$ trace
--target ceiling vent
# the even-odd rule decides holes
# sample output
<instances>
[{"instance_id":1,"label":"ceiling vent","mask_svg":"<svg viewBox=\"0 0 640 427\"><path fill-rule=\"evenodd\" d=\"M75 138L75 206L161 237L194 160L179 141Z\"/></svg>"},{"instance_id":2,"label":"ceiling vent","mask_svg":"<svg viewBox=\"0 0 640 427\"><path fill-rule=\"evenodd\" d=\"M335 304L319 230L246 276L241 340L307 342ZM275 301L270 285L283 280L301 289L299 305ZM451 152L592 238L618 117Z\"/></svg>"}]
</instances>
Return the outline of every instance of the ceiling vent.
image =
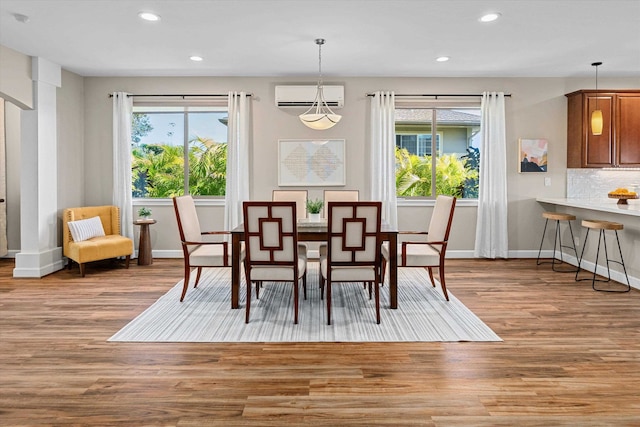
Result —
<instances>
[{"instance_id":1,"label":"ceiling vent","mask_svg":"<svg viewBox=\"0 0 640 427\"><path fill-rule=\"evenodd\" d=\"M308 108L312 106L315 100L317 91L317 86L296 86L291 85L287 86L276 86L275 91L275 102L277 107L282 108ZM344 105L344 86L340 85L323 85L323 95L328 106L332 108L342 108Z\"/></svg>"}]
</instances>

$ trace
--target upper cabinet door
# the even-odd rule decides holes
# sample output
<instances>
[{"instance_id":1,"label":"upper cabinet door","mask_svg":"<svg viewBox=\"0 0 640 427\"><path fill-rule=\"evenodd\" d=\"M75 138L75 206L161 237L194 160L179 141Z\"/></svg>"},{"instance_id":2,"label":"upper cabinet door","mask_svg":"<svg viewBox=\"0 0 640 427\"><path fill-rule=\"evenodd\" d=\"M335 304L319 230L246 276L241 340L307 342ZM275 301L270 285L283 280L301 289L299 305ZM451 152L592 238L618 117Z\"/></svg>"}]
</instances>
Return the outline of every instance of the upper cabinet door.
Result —
<instances>
[{"instance_id":1,"label":"upper cabinet door","mask_svg":"<svg viewBox=\"0 0 640 427\"><path fill-rule=\"evenodd\" d=\"M587 94L586 99L582 131L584 136L583 159L583 167L609 167L615 164L613 133L613 128L611 122L613 115L613 94L608 93L606 94L599 93L598 95L594 94ZM591 127L591 115L595 109L601 110L603 117L603 127L601 135L593 135Z\"/></svg>"},{"instance_id":2,"label":"upper cabinet door","mask_svg":"<svg viewBox=\"0 0 640 427\"><path fill-rule=\"evenodd\" d=\"M616 147L618 154L618 165L621 167L636 167L640 166L640 92L633 94L619 94L617 97L617 103L616 108L617 112L616 135Z\"/></svg>"},{"instance_id":3,"label":"upper cabinet door","mask_svg":"<svg viewBox=\"0 0 640 427\"><path fill-rule=\"evenodd\" d=\"M566 95L568 100L567 129L567 168L635 167L640 167L640 90L608 91L580 90ZM593 135L591 127L591 113L597 109L601 110L603 117L603 129L601 135Z\"/></svg>"}]
</instances>

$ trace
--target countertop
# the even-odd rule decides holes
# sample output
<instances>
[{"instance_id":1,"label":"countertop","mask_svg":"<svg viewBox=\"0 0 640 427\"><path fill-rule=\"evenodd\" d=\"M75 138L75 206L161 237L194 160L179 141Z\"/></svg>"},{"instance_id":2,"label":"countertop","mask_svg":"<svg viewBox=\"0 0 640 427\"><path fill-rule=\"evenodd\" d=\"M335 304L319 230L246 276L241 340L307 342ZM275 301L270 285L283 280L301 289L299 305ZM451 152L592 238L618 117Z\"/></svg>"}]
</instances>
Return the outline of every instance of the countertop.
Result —
<instances>
[{"instance_id":1,"label":"countertop","mask_svg":"<svg viewBox=\"0 0 640 427\"><path fill-rule=\"evenodd\" d=\"M640 199L628 200L628 205L621 205L617 204L617 199L601 198L588 199L572 198L550 198L538 197L535 201L542 203L546 203L576 208L587 209L597 211L613 213L640 217Z\"/></svg>"}]
</instances>

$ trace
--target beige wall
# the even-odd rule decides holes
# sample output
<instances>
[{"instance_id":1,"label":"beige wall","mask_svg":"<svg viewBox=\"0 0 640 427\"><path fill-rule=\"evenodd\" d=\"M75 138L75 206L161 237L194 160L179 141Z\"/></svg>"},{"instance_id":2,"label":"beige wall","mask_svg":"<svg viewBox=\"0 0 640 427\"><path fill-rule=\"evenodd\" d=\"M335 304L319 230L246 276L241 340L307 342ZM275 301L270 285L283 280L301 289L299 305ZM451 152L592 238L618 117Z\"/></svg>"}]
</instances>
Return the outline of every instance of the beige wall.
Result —
<instances>
[{"instance_id":1,"label":"beige wall","mask_svg":"<svg viewBox=\"0 0 640 427\"><path fill-rule=\"evenodd\" d=\"M0 45L0 96L23 109L28 109L33 108L33 92L31 64L31 57L18 52L4 46Z\"/></svg>"},{"instance_id":2,"label":"beige wall","mask_svg":"<svg viewBox=\"0 0 640 427\"><path fill-rule=\"evenodd\" d=\"M509 234L509 249L525 257L536 252L542 223L540 215L543 209L534 199L539 196L564 197L566 188L566 106L565 93L592 86L592 79L526 78L327 78L325 84L343 84L345 88L345 107L340 110L343 120L332 129L319 133L303 126L296 117L301 111L280 109L274 106L274 92L276 84L314 84L313 78L182 77L107 78L94 77L85 78L63 71L62 86L58 91L58 189L59 210L69 206L107 204L112 202L112 104L108 95L116 90L139 94L223 93L232 90L252 92L253 142L250 159L252 172L251 193L254 199L269 199L272 189L277 188L277 139L306 138L342 138L346 139L347 183L345 188L361 189L365 195L368 191L368 119L369 103L365 94L378 90L393 90L397 93L480 93L484 91L503 91L513 95L506 100L508 160ZM19 249L19 131L19 110L8 105L7 111L8 205L9 249L15 251ZM170 256L179 255L178 237L172 208L169 201L144 203L153 209L153 216L159 223L151 227L154 254ZM545 138L549 140L549 172L545 174L517 174L517 138ZM473 204L460 203L455 216L451 247L455 254L467 255L473 250L476 210ZM400 206L399 217L401 229L422 228L430 214L430 206ZM198 207L204 228L218 228L222 226L223 208L220 202L207 202ZM607 80L603 78L600 83L603 88L640 88L640 78ZM322 187L310 191L310 197L321 197ZM544 177L551 178L551 186L544 187ZM27 56L17 62L23 64Z\"/></svg>"},{"instance_id":3,"label":"beige wall","mask_svg":"<svg viewBox=\"0 0 640 427\"><path fill-rule=\"evenodd\" d=\"M62 86L57 92L57 99L58 121L57 125L58 157L58 207L69 207L80 206L84 204L85 178L84 155L84 78L76 74L63 70L62 75Z\"/></svg>"},{"instance_id":4,"label":"beige wall","mask_svg":"<svg viewBox=\"0 0 640 427\"><path fill-rule=\"evenodd\" d=\"M534 200L536 196L564 197L566 187L566 93L593 85L591 79L529 78L484 79L472 78L350 78L327 78L325 84L343 84L345 88L345 107L339 111L343 120L333 128L321 133L323 138L346 138L347 179L345 188L368 190L368 119L369 103L365 94L378 90L393 90L397 93L480 93L484 91L502 91L513 94L506 102L508 155L509 239L510 250L530 253L536 251L542 224L540 218L542 207ZM107 95L114 91L125 91L138 94L225 93L229 90L252 92L253 142L250 161L252 173L251 190L253 199L269 199L272 189L277 188L277 139L315 138L320 134L303 126L296 117L301 111L281 109L274 106L274 89L277 84L313 84L312 79L296 78L205 78L96 78L85 78L85 167L93 173L86 177L85 200L91 204L103 203L111 198L111 102ZM545 138L549 140L549 172L545 174L521 174L517 173L518 157L518 138ZM456 213L451 248L455 251L470 251L474 246L476 207L461 204ZM152 226L154 251L177 250L175 224L171 206L152 206L154 218L168 226ZM400 207L400 229L419 228L430 214L430 207ZM199 207L204 222L214 228L222 225L222 207ZM602 79L601 86L613 88L640 87L640 79L610 80ZM310 190L310 197L320 197L322 188ZM551 186L544 187L544 177L551 177Z\"/></svg>"}]
</instances>

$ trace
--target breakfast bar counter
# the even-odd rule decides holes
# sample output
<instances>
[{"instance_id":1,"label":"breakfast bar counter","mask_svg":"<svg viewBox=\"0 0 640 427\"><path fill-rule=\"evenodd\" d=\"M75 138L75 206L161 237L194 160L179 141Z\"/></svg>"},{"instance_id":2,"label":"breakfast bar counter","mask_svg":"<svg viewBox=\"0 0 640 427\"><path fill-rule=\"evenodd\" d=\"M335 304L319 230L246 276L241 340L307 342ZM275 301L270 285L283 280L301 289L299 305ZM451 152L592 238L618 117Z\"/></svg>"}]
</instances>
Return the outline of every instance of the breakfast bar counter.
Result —
<instances>
[{"instance_id":1,"label":"breakfast bar counter","mask_svg":"<svg viewBox=\"0 0 640 427\"><path fill-rule=\"evenodd\" d=\"M539 197L535 200L542 205L552 205L555 211L575 214L577 219L574 231L577 243L584 245L584 227L580 227L581 220L603 220L612 221L623 224L624 228L619 234L621 246L631 286L640 290L640 199L628 200L628 204L617 204L617 199L605 198L549 198ZM594 262L597 254L594 254L594 248L598 245L591 243L590 248L585 255L585 261L582 267L591 272L596 267ZM612 266L612 278L622 283L624 279L617 266ZM598 266L598 273L606 276L606 268Z\"/></svg>"},{"instance_id":2,"label":"breakfast bar counter","mask_svg":"<svg viewBox=\"0 0 640 427\"><path fill-rule=\"evenodd\" d=\"M629 200L627 205L617 204L617 199L603 198L584 199L578 198L546 198L540 197L535 199L537 202L582 209L586 209L596 211L635 216L640 217L640 199L636 200Z\"/></svg>"}]
</instances>

